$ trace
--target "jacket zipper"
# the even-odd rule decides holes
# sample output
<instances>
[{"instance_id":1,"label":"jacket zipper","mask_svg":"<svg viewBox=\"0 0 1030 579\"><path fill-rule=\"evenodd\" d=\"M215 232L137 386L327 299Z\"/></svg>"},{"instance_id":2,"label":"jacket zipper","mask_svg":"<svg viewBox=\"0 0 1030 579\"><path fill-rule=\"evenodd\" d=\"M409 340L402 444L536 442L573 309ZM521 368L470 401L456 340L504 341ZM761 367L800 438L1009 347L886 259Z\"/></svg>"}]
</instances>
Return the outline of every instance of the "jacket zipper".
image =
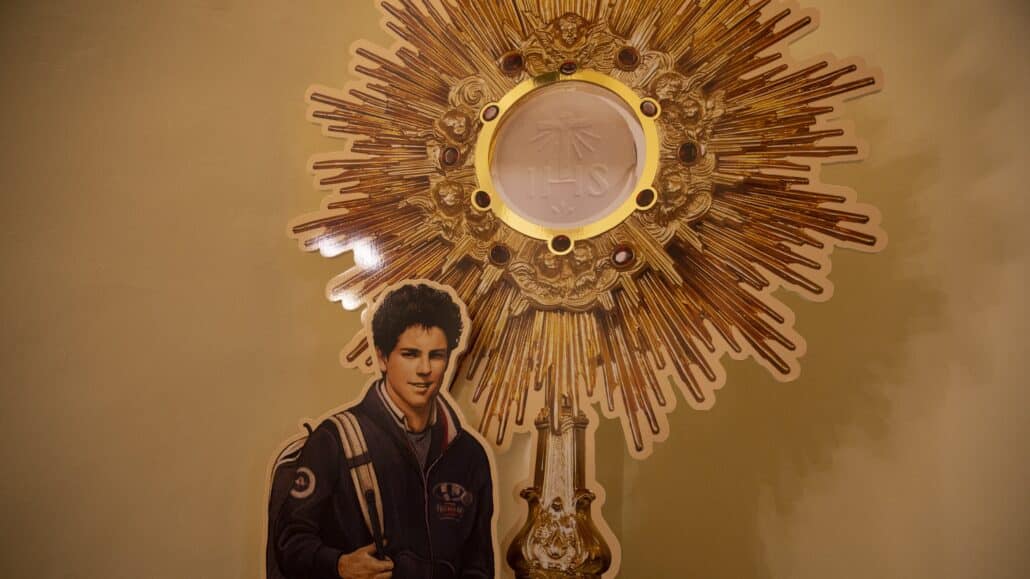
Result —
<instances>
[{"instance_id":1,"label":"jacket zipper","mask_svg":"<svg viewBox=\"0 0 1030 579\"><path fill-rule=\"evenodd\" d=\"M427 540L429 545L430 575L430 579L435 572L435 555L433 547L429 510L430 506L430 500L428 488L428 477L434 466L440 461L450 445L449 443L427 468L424 472L419 464L417 455L411 441L405 436L403 436L412 457L418 469L423 483L424 499L424 520ZM460 437L464 433L458 430L451 442L452 443Z\"/></svg>"}]
</instances>

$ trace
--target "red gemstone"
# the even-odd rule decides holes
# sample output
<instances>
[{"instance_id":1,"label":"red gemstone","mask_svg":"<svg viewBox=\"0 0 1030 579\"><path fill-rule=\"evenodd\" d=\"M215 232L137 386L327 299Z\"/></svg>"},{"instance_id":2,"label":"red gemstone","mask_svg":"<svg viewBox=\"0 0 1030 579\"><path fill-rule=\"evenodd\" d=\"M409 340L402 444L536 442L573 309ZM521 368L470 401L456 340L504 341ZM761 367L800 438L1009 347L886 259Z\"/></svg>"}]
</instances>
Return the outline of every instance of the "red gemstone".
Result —
<instances>
[{"instance_id":1,"label":"red gemstone","mask_svg":"<svg viewBox=\"0 0 1030 579\"><path fill-rule=\"evenodd\" d=\"M612 258L613 263L618 267L626 267L632 264L635 259L635 255L632 249L628 246L619 246L613 251Z\"/></svg>"},{"instance_id":2,"label":"red gemstone","mask_svg":"<svg viewBox=\"0 0 1030 579\"><path fill-rule=\"evenodd\" d=\"M513 51L503 55L501 62L501 69L506 74L513 75L521 72L524 66L524 59L521 53Z\"/></svg>"},{"instance_id":3,"label":"red gemstone","mask_svg":"<svg viewBox=\"0 0 1030 579\"><path fill-rule=\"evenodd\" d=\"M452 147L447 147L449 148L444 149L442 156L442 161L444 165L450 166L456 164L459 158L459 153L457 149Z\"/></svg>"},{"instance_id":4,"label":"red gemstone","mask_svg":"<svg viewBox=\"0 0 1030 579\"><path fill-rule=\"evenodd\" d=\"M551 244L552 249L557 252L563 253L570 249L572 243L570 238L564 235L558 235L552 239Z\"/></svg>"},{"instance_id":5,"label":"red gemstone","mask_svg":"<svg viewBox=\"0 0 1030 579\"><path fill-rule=\"evenodd\" d=\"M696 162L698 158L698 147L696 143L692 142L686 142L681 145L678 152L678 157L681 162L688 164Z\"/></svg>"},{"instance_id":6,"label":"red gemstone","mask_svg":"<svg viewBox=\"0 0 1030 579\"><path fill-rule=\"evenodd\" d=\"M625 46L617 53L617 65L620 69L629 71L635 69L639 64L640 56L636 48L629 46Z\"/></svg>"},{"instance_id":7,"label":"red gemstone","mask_svg":"<svg viewBox=\"0 0 1030 579\"><path fill-rule=\"evenodd\" d=\"M510 259L510 250L504 245L499 244L492 247L490 251L490 259L494 264L501 265L506 264Z\"/></svg>"},{"instance_id":8,"label":"red gemstone","mask_svg":"<svg viewBox=\"0 0 1030 579\"><path fill-rule=\"evenodd\" d=\"M644 189L638 193L636 200L638 207L642 208L650 206L653 202L655 198L655 194L654 190L650 189Z\"/></svg>"}]
</instances>

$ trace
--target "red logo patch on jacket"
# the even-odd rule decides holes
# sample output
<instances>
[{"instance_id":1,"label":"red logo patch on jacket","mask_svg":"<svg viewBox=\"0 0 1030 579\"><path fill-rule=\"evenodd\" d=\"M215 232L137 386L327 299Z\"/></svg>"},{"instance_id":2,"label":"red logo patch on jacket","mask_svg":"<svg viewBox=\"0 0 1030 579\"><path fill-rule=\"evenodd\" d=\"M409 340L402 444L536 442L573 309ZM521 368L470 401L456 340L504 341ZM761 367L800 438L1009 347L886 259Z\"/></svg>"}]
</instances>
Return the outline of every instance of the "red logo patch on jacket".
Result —
<instances>
[{"instance_id":1,"label":"red logo patch on jacket","mask_svg":"<svg viewBox=\"0 0 1030 579\"><path fill-rule=\"evenodd\" d=\"M432 493L436 501L436 512L441 519L450 520L460 520L464 515L467 508L471 506L474 501L474 496L470 493L460 484L451 482L443 482L436 485L433 489Z\"/></svg>"}]
</instances>

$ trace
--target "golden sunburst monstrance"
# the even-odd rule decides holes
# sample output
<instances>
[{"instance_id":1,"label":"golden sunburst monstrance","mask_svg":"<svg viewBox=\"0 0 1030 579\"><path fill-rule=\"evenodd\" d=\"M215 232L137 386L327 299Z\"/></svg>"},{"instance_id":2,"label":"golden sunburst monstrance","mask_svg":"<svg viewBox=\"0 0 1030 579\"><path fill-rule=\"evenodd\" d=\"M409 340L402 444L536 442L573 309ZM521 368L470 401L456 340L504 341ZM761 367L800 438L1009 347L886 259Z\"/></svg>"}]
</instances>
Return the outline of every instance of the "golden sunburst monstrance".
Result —
<instances>
[{"instance_id":1,"label":"golden sunburst monstrance","mask_svg":"<svg viewBox=\"0 0 1030 579\"><path fill-rule=\"evenodd\" d=\"M356 47L361 84L344 91L313 87L309 115L328 135L348 137L346 152L318 157L313 165L321 186L332 190L320 210L290 224L303 248L331 256L354 249L356 265L331 280L327 295L353 309L369 303L385 287L406 278L427 278L452 286L466 302L473 326L461 369L483 411L480 430L502 444L516 425L527 430L547 391L578 404L599 401L604 414L621 418L632 453L642 457L665 432L676 389L693 407L707 407L724 380L721 355L751 356L781 379L793 378L804 343L792 328L793 315L772 293L781 285L814 300L828 297L828 256L835 246L876 249L884 243L874 208L855 203L849 191L817 182L821 162L856 157L859 150L841 126L828 120L843 98L870 90L875 80L856 63L795 63L785 55L787 42L810 27L813 19L764 0L645 0L603 1L402 0L382 3L386 27L400 42L395 51ZM619 189L607 173L592 182L612 189L582 190L546 198L562 181L547 173L551 189L519 191L516 183L534 183L534 173L504 167L503 155L535 154L552 135L572 135L568 149L583 166L608 143L618 157L620 141L601 137L612 125L581 129L555 104L553 121L529 121L532 98L547 113L544 93L606 100L631 133L627 185ZM344 351L346 362L371 367L369 342L362 333ZM502 151L504 134L516 135L520 126L534 128L526 142ZM574 201L589 214L568 218ZM587 202L604 196L600 213Z\"/></svg>"}]
</instances>

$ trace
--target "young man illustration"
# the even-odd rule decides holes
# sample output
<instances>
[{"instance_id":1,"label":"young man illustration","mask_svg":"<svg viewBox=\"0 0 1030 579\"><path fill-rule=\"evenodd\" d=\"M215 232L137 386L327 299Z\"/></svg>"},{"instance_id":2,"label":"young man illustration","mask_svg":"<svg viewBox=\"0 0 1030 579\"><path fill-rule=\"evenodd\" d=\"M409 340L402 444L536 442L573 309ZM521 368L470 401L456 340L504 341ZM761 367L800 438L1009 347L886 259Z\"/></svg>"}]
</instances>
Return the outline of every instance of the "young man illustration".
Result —
<instances>
[{"instance_id":1,"label":"young man illustration","mask_svg":"<svg viewBox=\"0 0 1030 579\"><path fill-rule=\"evenodd\" d=\"M491 468L488 455L478 439L464 429L454 408L440 392L458 349L464 325L462 311L448 292L421 282L401 286L385 294L372 318L372 332L376 358L381 374L356 405L322 422L309 436L297 460L295 483L271 524L276 560L283 575L291 579L423 579L494 578L493 497Z\"/></svg>"}]
</instances>

